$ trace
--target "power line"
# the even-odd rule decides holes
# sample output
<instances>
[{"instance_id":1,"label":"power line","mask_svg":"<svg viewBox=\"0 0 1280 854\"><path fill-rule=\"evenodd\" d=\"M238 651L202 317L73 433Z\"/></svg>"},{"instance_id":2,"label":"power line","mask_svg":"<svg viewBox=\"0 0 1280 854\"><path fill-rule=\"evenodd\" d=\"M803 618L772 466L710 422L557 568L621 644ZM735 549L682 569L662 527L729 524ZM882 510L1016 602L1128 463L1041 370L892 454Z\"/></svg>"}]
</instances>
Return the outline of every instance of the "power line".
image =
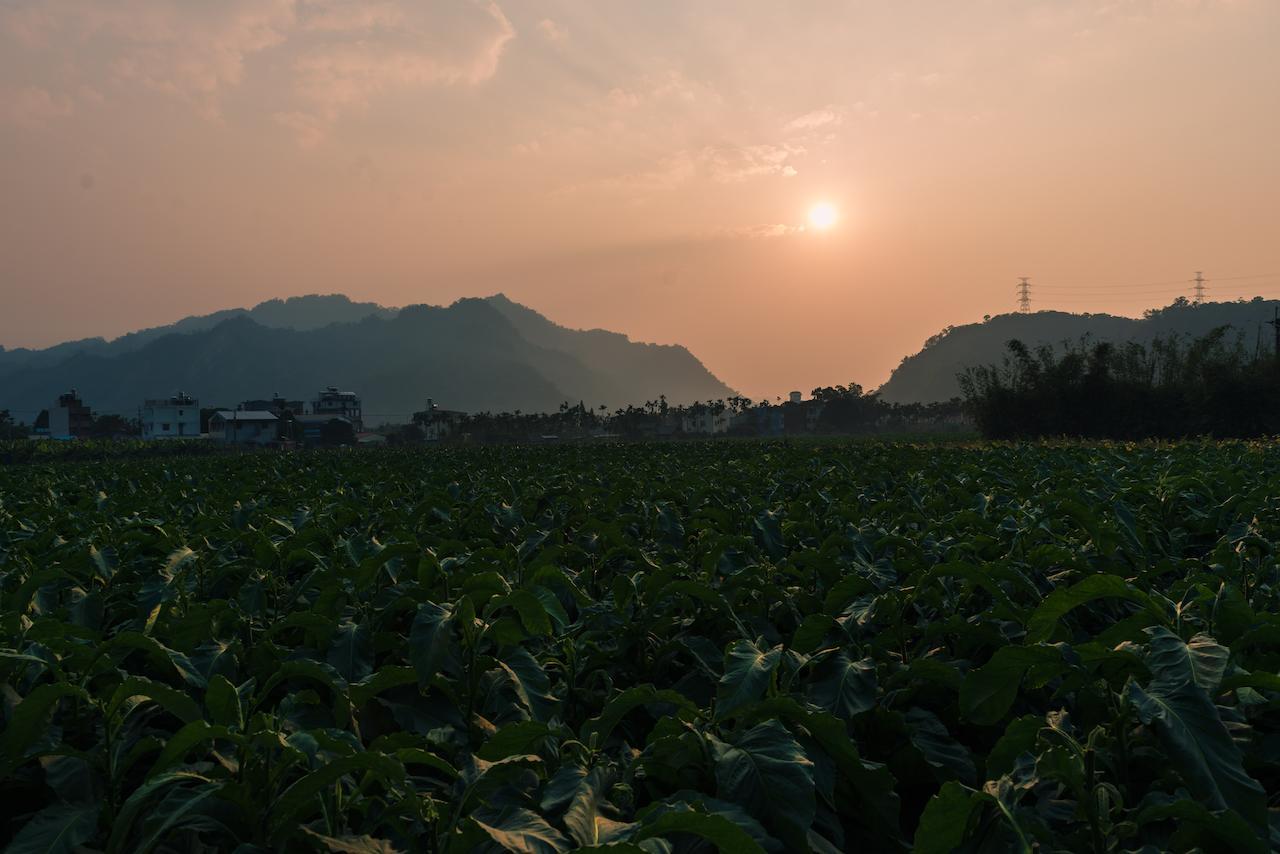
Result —
<instances>
[{"instance_id":1,"label":"power line","mask_svg":"<svg viewBox=\"0 0 1280 854\"><path fill-rule=\"evenodd\" d=\"M1068 287L1072 288L1079 287L1114 288L1137 287L1146 287L1168 285L1182 285L1189 281L1185 279L1171 280L1133 283L1129 282L1099 282L1060 284L1051 283L1044 285L1039 285L1036 287Z\"/></svg>"},{"instance_id":2,"label":"power line","mask_svg":"<svg viewBox=\"0 0 1280 854\"><path fill-rule=\"evenodd\" d=\"M1244 276L1224 277L1220 277L1215 281L1233 281L1251 279L1274 278L1280 278L1280 273L1269 273L1267 274L1257 274Z\"/></svg>"},{"instance_id":3,"label":"power line","mask_svg":"<svg viewBox=\"0 0 1280 854\"><path fill-rule=\"evenodd\" d=\"M1017 287L1019 294L1019 306L1022 313L1030 313L1030 283L1028 277L1020 277L1020 283Z\"/></svg>"}]
</instances>

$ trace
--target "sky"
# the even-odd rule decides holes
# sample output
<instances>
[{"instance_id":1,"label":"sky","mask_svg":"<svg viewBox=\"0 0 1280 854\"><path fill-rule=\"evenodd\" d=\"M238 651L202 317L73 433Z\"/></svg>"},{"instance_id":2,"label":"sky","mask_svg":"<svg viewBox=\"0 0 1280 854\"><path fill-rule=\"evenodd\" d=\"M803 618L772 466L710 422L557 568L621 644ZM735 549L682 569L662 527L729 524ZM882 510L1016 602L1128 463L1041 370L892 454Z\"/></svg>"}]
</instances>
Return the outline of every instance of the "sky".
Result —
<instances>
[{"instance_id":1,"label":"sky","mask_svg":"<svg viewBox=\"0 0 1280 854\"><path fill-rule=\"evenodd\" d=\"M124 332L269 298L335 292L388 305L439 304L500 291L567 326L619 330L637 340L684 344L730 386L756 397L854 380L870 389L939 329L1016 309L1017 277L1031 277L1033 308L1135 314L1189 292L1189 278L1204 270L1210 298L1280 294L1280 2L1272 0L887 0L872 2L716 0L359 0L0 0L0 344L14 348ZM837 213L830 228L815 228L809 213L824 203Z\"/></svg>"}]
</instances>

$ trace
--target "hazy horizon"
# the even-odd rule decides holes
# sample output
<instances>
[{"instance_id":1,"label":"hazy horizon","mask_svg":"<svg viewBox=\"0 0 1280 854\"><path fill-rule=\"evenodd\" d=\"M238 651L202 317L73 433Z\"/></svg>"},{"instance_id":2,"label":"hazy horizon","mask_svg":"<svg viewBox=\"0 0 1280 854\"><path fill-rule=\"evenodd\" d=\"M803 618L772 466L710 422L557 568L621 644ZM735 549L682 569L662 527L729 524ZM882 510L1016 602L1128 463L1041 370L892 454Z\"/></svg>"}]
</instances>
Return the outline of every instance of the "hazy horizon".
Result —
<instances>
[{"instance_id":1,"label":"hazy horizon","mask_svg":"<svg viewBox=\"0 0 1280 854\"><path fill-rule=\"evenodd\" d=\"M1211 299L1280 295L1279 199L1280 63L1274 49L1280 4L1258 0L1123 0L764 4L438 2L271 0L202 6L171 0L3 0L0 16L0 345L38 347L89 336L111 337L193 315L310 293L336 293L393 307L502 292L567 327L618 330L635 340L683 344L725 383L753 395L855 380L871 388L940 328L1014 310L1017 276L1031 276L1033 308L1135 315L1190 292L1190 277L1204 270ZM817 229L809 215L825 202L836 220Z\"/></svg>"}]
</instances>

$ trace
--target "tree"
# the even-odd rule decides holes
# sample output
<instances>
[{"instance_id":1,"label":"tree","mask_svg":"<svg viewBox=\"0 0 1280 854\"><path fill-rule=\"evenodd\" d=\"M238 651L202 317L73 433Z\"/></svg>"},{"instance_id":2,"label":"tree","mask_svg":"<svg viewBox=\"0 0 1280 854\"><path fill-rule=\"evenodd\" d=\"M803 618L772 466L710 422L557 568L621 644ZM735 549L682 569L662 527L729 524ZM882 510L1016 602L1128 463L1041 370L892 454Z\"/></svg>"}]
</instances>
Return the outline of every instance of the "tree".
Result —
<instances>
[{"instance_id":1,"label":"tree","mask_svg":"<svg viewBox=\"0 0 1280 854\"><path fill-rule=\"evenodd\" d=\"M13 419L9 410L0 410L0 440L25 438L29 432L25 424L20 424Z\"/></svg>"}]
</instances>

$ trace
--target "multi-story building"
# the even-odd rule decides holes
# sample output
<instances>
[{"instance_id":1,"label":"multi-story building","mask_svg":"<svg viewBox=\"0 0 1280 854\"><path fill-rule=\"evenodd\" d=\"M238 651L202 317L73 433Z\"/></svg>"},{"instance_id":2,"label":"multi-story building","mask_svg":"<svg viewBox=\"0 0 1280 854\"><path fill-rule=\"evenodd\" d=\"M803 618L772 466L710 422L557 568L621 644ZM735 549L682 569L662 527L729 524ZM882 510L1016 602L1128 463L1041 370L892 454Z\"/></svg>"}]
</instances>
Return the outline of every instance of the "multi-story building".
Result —
<instances>
[{"instance_id":1,"label":"multi-story building","mask_svg":"<svg viewBox=\"0 0 1280 854\"><path fill-rule=\"evenodd\" d=\"M140 413L142 435L144 439L178 438L192 438L201 436L199 401L182 392L169 398L163 399L146 400Z\"/></svg>"},{"instance_id":2,"label":"multi-story building","mask_svg":"<svg viewBox=\"0 0 1280 854\"><path fill-rule=\"evenodd\" d=\"M422 427L426 441L438 442L454 434L465 418L465 412L441 409L433 400L428 398L426 410L413 414L413 421Z\"/></svg>"},{"instance_id":3,"label":"multi-story building","mask_svg":"<svg viewBox=\"0 0 1280 854\"><path fill-rule=\"evenodd\" d=\"M282 417L287 412L296 416L301 415L305 412L304 402L300 400L290 400L282 397L277 393L270 399L260 399L243 401L238 408L242 410L267 411L274 413L278 417Z\"/></svg>"},{"instance_id":4,"label":"multi-story building","mask_svg":"<svg viewBox=\"0 0 1280 854\"><path fill-rule=\"evenodd\" d=\"M361 432L363 428L361 400L354 392L346 391L340 391L336 386L329 386L318 393L318 398L312 403L312 415L327 415L345 418L350 422L356 432Z\"/></svg>"},{"instance_id":5,"label":"multi-story building","mask_svg":"<svg viewBox=\"0 0 1280 854\"><path fill-rule=\"evenodd\" d=\"M74 388L70 392L59 395L56 402L48 411L48 435L52 438L62 439L87 437L91 434L92 414L88 406L80 400Z\"/></svg>"}]
</instances>

